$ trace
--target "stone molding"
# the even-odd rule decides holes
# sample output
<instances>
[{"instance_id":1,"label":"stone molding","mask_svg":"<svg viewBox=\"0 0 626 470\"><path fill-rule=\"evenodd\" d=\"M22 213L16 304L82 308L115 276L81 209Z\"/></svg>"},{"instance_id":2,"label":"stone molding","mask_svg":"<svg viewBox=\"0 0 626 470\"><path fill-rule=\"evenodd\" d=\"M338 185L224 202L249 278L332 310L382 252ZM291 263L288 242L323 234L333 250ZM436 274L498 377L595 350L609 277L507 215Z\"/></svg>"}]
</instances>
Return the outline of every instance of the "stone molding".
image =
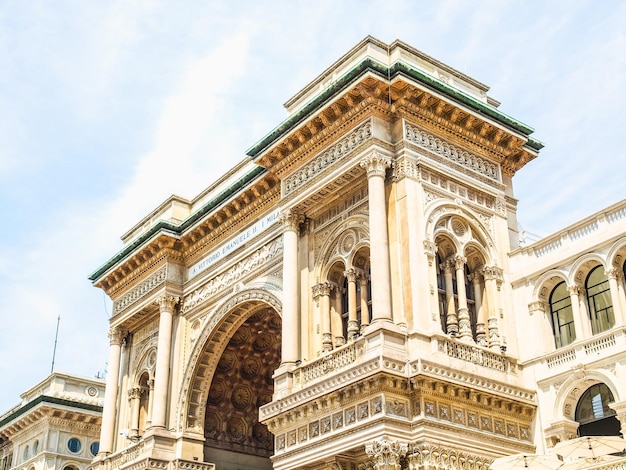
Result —
<instances>
[{"instance_id":1,"label":"stone molding","mask_svg":"<svg viewBox=\"0 0 626 470\"><path fill-rule=\"evenodd\" d=\"M500 178L498 170L498 165L490 162L467 151L460 149L436 136L432 135L405 121L404 124L405 130L404 135L406 139L425 149L487 177L496 181L500 182Z\"/></svg>"},{"instance_id":2,"label":"stone molding","mask_svg":"<svg viewBox=\"0 0 626 470\"><path fill-rule=\"evenodd\" d=\"M113 305L113 314L116 315L120 313L137 302L139 300L145 297L149 293L165 282L167 275L167 266L164 266L156 272L140 283L135 287L115 301Z\"/></svg>"},{"instance_id":3,"label":"stone molding","mask_svg":"<svg viewBox=\"0 0 626 470\"><path fill-rule=\"evenodd\" d=\"M283 185L283 195L286 196L299 188L320 174L326 169L331 166L344 157L344 156L367 140L372 137L372 122L369 120L363 124L354 129L349 135L339 141L332 146L295 173L284 180Z\"/></svg>"},{"instance_id":4,"label":"stone molding","mask_svg":"<svg viewBox=\"0 0 626 470\"><path fill-rule=\"evenodd\" d=\"M210 298L219 293L223 293L226 289L257 269L265 265L273 259L281 255L283 250L283 241L281 236L256 251L246 258L241 261L224 273L218 275L209 280L202 286L196 289L184 297L182 302L181 313L186 313L207 301Z\"/></svg>"}]
</instances>

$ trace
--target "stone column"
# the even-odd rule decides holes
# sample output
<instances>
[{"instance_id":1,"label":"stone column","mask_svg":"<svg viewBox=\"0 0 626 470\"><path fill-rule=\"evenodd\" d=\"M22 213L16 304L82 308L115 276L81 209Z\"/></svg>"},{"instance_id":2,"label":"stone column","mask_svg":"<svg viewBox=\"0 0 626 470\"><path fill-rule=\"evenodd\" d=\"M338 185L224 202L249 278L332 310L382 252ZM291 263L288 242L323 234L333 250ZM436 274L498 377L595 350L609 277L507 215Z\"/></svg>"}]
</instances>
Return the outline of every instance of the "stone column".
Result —
<instances>
[{"instance_id":1,"label":"stone column","mask_svg":"<svg viewBox=\"0 0 626 470\"><path fill-rule=\"evenodd\" d=\"M580 303L580 294L584 291L580 285L575 284L567 288L570 295L570 300L572 308L572 313L574 321L575 336L574 340L580 340L592 335L590 334L586 335L584 325L590 323L587 316L587 319L581 314Z\"/></svg>"},{"instance_id":2,"label":"stone column","mask_svg":"<svg viewBox=\"0 0 626 470\"><path fill-rule=\"evenodd\" d=\"M298 273L298 235L299 225L303 222L303 217L295 211L290 209L281 210L279 217L283 228L283 293L282 316L282 365L293 364L298 360Z\"/></svg>"},{"instance_id":3,"label":"stone column","mask_svg":"<svg viewBox=\"0 0 626 470\"><path fill-rule=\"evenodd\" d=\"M400 460L407 452L408 448L408 444L402 444L397 441L389 441L382 439L365 446L366 452L373 464L375 470L400 470L401 468Z\"/></svg>"},{"instance_id":4,"label":"stone column","mask_svg":"<svg viewBox=\"0 0 626 470\"><path fill-rule=\"evenodd\" d=\"M370 324L370 315L368 301L368 294L367 289L368 278L366 274L361 274L359 278L360 288L360 294L361 316L361 328L362 328Z\"/></svg>"},{"instance_id":5,"label":"stone column","mask_svg":"<svg viewBox=\"0 0 626 470\"><path fill-rule=\"evenodd\" d=\"M486 331L486 324L485 311L483 307L482 296L481 281L482 275L477 271L470 275L470 279L472 282L474 292L474 296L476 316L476 343L484 347L488 346Z\"/></svg>"},{"instance_id":6,"label":"stone column","mask_svg":"<svg viewBox=\"0 0 626 470\"><path fill-rule=\"evenodd\" d=\"M160 315L157 348L157 354L155 370L155 377L153 411L151 425L153 427L166 428L166 417L168 405L168 396L170 373L171 368L170 357L172 342L172 332L174 309L180 298L169 294L164 294L154 302L159 305L160 311Z\"/></svg>"},{"instance_id":7,"label":"stone column","mask_svg":"<svg viewBox=\"0 0 626 470\"><path fill-rule=\"evenodd\" d=\"M444 276L446 292L446 303L447 307L446 320L446 333L452 336L457 336L459 330L458 321L454 296L453 283L452 268L453 268L451 260L447 260L442 263L441 269L444 271Z\"/></svg>"},{"instance_id":8,"label":"stone column","mask_svg":"<svg viewBox=\"0 0 626 470\"><path fill-rule=\"evenodd\" d=\"M139 414L141 393L142 391L140 387L135 387L128 390L130 409L131 413L130 414L129 438L132 440L139 437Z\"/></svg>"},{"instance_id":9,"label":"stone column","mask_svg":"<svg viewBox=\"0 0 626 470\"><path fill-rule=\"evenodd\" d=\"M149 379L148 382L149 390L148 403L148 407L146 424L146 428L150 428L152 421L152 417L154 398L154 379Z\"/></svg>"},{"instance_id":10,"label":"stone column","mask_svg":"<svg viewBox=\"0 0 626 470\"><path fill-rule=\"evenodd\" d=\"M346 341L343 335L343 321L342 323L343 306L342 291L343 287L339 285L334 285L335 292L334 301L331 307L331 328L332 336L334 339L334 347L342 346Z\"/></svg>"},{"instance_id":11,"label":"stone column","mask_svg":"<svg viewBox=\"0 0 626 470\"><path fill-rule=\"evenodd\" d=\"M623 291L620 291L618 281L621 276L621 270L617 268L612 268L605 271L609 284L615 320L615 325L624 325L626 314L625 310L626 302L626 298L624 298Z\"/></svg>"},{"instance_id":12,"label":"stone column","mask_svg":"<svg viewBox=\"0 0 626 470\"><path fill-rule=\"evenodd\" d=\"M486 267L482 270L485 281L486 291L489 300L488 325L488 347L496 351L500 351L502 343L499 330L499 320L500 308L499 295L500 285L502 281L502 269L495 267Z\"/></svg>"},{"instance_id":13,"label":"stone column","mask_svg":"<svg viewBox=\"0 0 626 470\"><path fill-rule=\"evenodd\" d=\"M455 259L455 265L457 284L458 310L459 334L460 339L465 342L473 342L470 318L467 303L467 296L465 282L465 270L466 258L462 256L457 256Z\"/></svg>"},{"instance_id":14,"label":"stone column","mask_svg":"<svg viewBox=\"0 0 626 470\"><path fill-rule=\"evenodd\" d=\"M100 445L98 455L106 456L112 452L114 439L116 412L116 405L118 393L119 374L120 370L121 348L122 342L126 332L118 328L112 328L109 333L110 346L108 364L108 371L107 375L100 438Z\"/></svg>"},{"instance_id":15,"label":"stone column","mask_svg":"<svg viewBox=\"0 0 626 470\"><path fill-rule=\"evenodd\" d=\"M389 245L388 239L385 188L385 176L386 170L391 164L391 159L374 151L360 162L361 167L366 168L368 180L370 248L372 295L372 322L383 320L392 321L391 307Z\"/></svg>"},{"instance_id":16,"label":"stone column","mask_svg":"<svg viewBox=\"0 0 626 470\"><path fill-rule=\"evenodd\" d=\"M357 274L355 268L350 268L343 274L346 276L348 283L348 319L347 332L348 340L352 341L358 336L359 326L357 316L357 294L356 290Z\"/></svg>"}]
</instances>

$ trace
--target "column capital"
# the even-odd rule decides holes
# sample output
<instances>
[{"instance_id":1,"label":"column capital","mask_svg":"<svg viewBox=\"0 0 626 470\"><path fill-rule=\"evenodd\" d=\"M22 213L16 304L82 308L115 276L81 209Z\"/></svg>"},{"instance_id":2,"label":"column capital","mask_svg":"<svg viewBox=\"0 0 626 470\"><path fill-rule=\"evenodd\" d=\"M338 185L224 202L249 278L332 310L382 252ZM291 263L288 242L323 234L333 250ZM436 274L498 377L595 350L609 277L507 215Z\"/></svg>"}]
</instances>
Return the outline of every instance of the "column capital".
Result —
<instances>
[{"instance_id":1,"label":"column capital","mask_svg":"<svg viewBox=\"0 0 626 470\"><path fill-rule=\"evenodd\" d=\"M545 313L549 311L549 305L547 302L539 300L540 301L534 301L528 304L528 307L530 315L532 315L536 312Z\"/></svg>"},{"instance_id":2,"label":"column capital","mask_svg":"<svg viewBox=\"0 0 626 470\"><path fill-rule=\"evenodd\" d=\"M344 276L347 278L348 282L356 282L357 276L357 271L353 268L349 268L344 272Z\"/></svg>"},{"instance_id":3,"label":"column capital","mask_svg":"<svg viewBox=\"0 0 626 470\"><path fill-rule=\"evenodd\" d=\"M424 253L428 256L433 258L436 256L437 250L437 245L432 241L428 240L424 240L423 243L424 249Z\"/></svg>"},{"instance_id":4,"label":"column capital","mask_svg":"<svg viewBox=\"0 0 626 470\"><path fill-rule=\"evenodd\" d=\"M180 297L167 293L160 296L154 301L159 307L161 311L168 311L172 312L176 304L180 302Z\"/></svg>"},{"instance_id":5,"label":"column capital","mask_svg":"<svg viewBox=\"0 0 626 470\"><path fill-rule=\"evenodd\" d=\"M143 391L140 387L135 387L128 390L128 394L129 400L138 399L140 399L141 395L142 395Z\"/></svg>"},{"instance_id":6,"label":"column capital","mask_svg":"<svg viewBox=\"0 0 626 470\"><path fill-rule=\"evenodd\" d=\"M126 336L127 331L119 327L112 327L109 331L108 336L110 341L110 345L115 345L120 346Z\"/></svg>"},{"instance_id":7,"label":"column capital","mask_svg":"<svg viewBox=\"0 0 626 470\"><path fill-rule=\"evenodd\" d=\"M621 270L618 268L615 267L604 270L606 275L608 280L613 280L611 279L619 280L621 276Z\"/></svg>"},{"instance_id":8,"label":"column capital","mask_svg":"<svg viewBox=\"0 0 626 470\"><path fill-rule=\"evenodd\" d=\"M574 284L572 285L567 287L568 293L569 291L570 296L579 296L584 292L584 288L580 285L578 284Z\"/></svg>"},{"instance_id":9,"label":"column capital","mask_svg":"<svg viewBox=\"0 0 626 470\"><path fill-rule=\"evenodd\" d=\"M503 281L503 271L501 268L494 266L483 267L482 272L485 279L486 280L490 280Z\"/></svg>"},{"instance_id":10,"label":"column capital","mask_svg":"<svg viewBox=\"0 0 626 470\"><path fill-rule=\"evenodd\" d=\"M463 269L467 261L467 258L461 255L458 255L454 257L455 269Z\"/></svg>"},{"instance_id":11,"label":"column capital","mask_svg":"<svg viewBox=\"0 0 626 470\"><path fill-rule=\"evenodd\" d=\"M279 220L282 225L284 231L293 231L297 232L299 228L300 224L304 222L304 216L297 211L293 209L282 209L279 215Z\"/></svg>"},{"instance_id":12,"label":"column capital","mask_svg":"<svg viewBox=\"0 0 626 470\"><path fill-rule=\"evenodd\" d=\"M383 438L365 446L366 453L374 463L374 468L378 470L400 470L400 459L408 452L408 445L395 441L388 441Z\"/></svg>"},{"instance_id":13,"label":"column capital","mask_svg":"<svg viewBox=\"0 0 626 470\"><path fill-rule=\"evenodd\" d=\"M368 178L375 176L380 176L385 177L386 169L391 166L391 159L388 157L376 151L374 151L367 156L361 159L359 163L360 166L366 169Z\"/></svg>"}]
</instances>

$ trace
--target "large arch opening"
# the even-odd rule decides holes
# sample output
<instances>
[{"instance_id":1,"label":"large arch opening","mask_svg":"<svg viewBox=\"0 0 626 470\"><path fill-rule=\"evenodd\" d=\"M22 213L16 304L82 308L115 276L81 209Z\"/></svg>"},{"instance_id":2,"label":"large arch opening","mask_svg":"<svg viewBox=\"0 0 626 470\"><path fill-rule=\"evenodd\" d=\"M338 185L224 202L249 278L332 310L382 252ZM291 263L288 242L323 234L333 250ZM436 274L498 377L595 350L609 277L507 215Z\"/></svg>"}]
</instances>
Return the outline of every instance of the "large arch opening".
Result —
<instances>
[{"instance_id":1,"label":"large arch opening","mask_svg":"<svg viewBox=\"0 0 626 470\"><path fill-rule=\"evenodd\" d=\"M271 401L273 392L273 372L280 365L281 353L281 318L271 306L255 310L233 333L222 353L213 375L207 398L204 425L204 461L214 463L217 470L259 470L272 469L272 464L269 458L273 453L273 438L266 426L259 422L259 407Z\"/></svg>"},{"instance_id":2,"label":"large arch opening","mask_svg":"<svg viewBox=\"0 0 626 470\"><path fill-rule=\"evenodd\" d=\"M615 411L610 408L609 404L615 401L612 393L606 384L599 382L589 387L582 395L577 404L575 414L575 420L579 423L578 432L578 436L602 436L621 435L620 430L621 426L619 421L616 417Z\"/></svg>"}]
</instances>

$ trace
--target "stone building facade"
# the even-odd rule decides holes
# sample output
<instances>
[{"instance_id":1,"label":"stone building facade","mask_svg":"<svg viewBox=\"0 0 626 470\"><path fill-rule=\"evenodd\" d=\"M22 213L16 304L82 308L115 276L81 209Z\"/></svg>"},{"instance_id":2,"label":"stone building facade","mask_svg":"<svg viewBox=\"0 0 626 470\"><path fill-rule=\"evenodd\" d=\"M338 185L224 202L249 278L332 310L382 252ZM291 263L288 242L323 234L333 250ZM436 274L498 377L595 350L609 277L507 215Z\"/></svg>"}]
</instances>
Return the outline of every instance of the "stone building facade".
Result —
<instances>
[{"instance_id":1,"label":"stone building facade","mask_svg":"<svg viewBox=\"0 0 626 470\"><path fill-rule=\"evenodd\" d=\"M289 117L249 150L244 160L192 201L171 197L123 236L124 248L90 276L113 300L109 365L99 453L93 464L101 468L286 469L486 469L495 457L544 448L544 427L557 440L570 422L561 416L538 416L538 406L558 391L574 390L564 383L562 369L548 371L539 379L548 392L537 394L535 378L556 347L546 333L547 344L528 349L517 333L532 334L531 326L545 329L546 280L539 272L548 258L525 262L543 247L519 247L513 174L538 155L543 144L532 136L533 129L500 111L485 85L397 40L389 45L368 36L285 104ZM618 271L612 284L623 296L623 278ZM613 253L623 249L613 240Z\"/></svg>"},{"instance_id":2,"label":"stone building facade","mask_svg":"<svg viewBox=\"0 0 626 470\"><path fill-rule=\"evenodd\" d=\"M41 382L22 394L20 403L0 416L0 469L5 470L17 469L22 470L86 470L98 452L102 409L105 385L103 380L81 377L58 372L54 372Z\"/></svg>"}]
</instances>

